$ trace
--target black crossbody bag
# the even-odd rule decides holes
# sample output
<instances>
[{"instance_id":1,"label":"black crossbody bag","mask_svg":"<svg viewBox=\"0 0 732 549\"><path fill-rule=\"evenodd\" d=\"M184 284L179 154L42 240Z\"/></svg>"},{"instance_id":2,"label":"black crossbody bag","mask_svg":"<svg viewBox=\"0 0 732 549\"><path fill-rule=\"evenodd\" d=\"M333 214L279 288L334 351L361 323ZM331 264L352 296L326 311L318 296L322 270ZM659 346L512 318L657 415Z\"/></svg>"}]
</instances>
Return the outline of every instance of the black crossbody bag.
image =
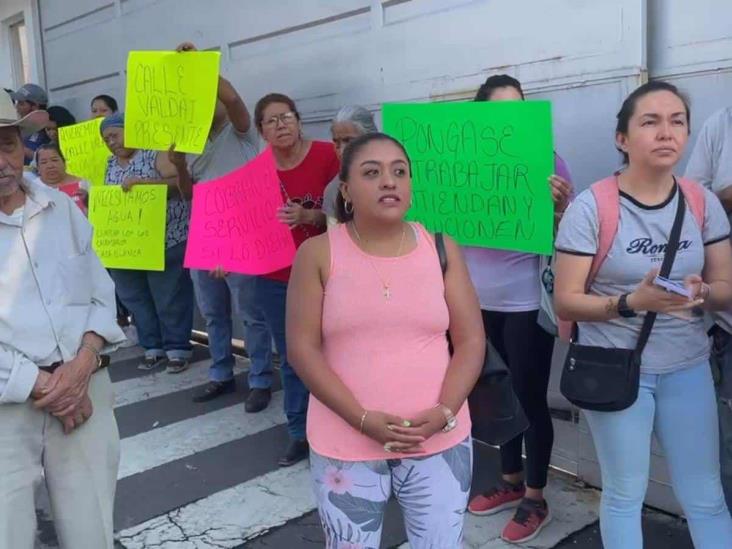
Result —
<instances>
[{"instance_id":1,"label":"black crossbody bag","mask_svg":"<svg viewBox=\"0 0 732 549\"><path fill-rule=\"evenodd\" d=\"M471 418L473 437L494 446L504 445L526 430L530 425L513 387L512 377L507 366L488 338L486 344L486 353L480 377L468 397L468 401ZM435 242L443 277L447 271L448 261L442 233L435 233Z\"/></svg>"},{"instance_id":2,"label":"black crossbody bag","mask_svg":"<svg viewBox=\"0 0 732 549\"><path fill-rule=\"evenodd\" d=\"M578 327L575 323L560 382L560 391L570 402L582 409L598 411L620 411L629 407L637 400L640 378L641 358L657 316L656 312L647 312L641 328L638 340L634 349L608 348L578 344ZM678 190L678 206L659 275L668 278L679 246L679 240L685 214L686 204L682 193Z\"/></svg>"}]
</instances>

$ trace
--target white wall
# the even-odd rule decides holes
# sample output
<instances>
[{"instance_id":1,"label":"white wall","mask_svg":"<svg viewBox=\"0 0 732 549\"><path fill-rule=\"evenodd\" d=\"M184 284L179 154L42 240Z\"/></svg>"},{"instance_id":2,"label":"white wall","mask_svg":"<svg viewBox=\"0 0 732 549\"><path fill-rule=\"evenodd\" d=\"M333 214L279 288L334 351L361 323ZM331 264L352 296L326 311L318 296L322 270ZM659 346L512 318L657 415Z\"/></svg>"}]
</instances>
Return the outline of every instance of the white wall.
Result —
<instances>
[{"instance_id":1,"label":"white wall","mask_svg":"<svg viewBox=\"0 0 732 549\"><path fill-rule=\"evenodd\" d=\"M649 28L649 69L655 76L664 77L719 69L721 67L729 67L732 63L732 3L728 0L695 0L691 3L687 0L649 0L649 12L651 24Z\"/></svg>"},{"instance_id":2,"label":"white wall","mask_svg":"<svg viewBox=\"0 0 732 549\"><path fill-rule=\"evenodd\" d=\"M42 67L38 59L39 44L35 40L38 35L34 31L36 21L31 0L0 0L0 87L16 88L13 81L10 42L5 21L21 13L24 17L28 34L28 41L31 79L33 83L43 84L42 75Z\"/></svg>"},{"instance_id":3,"label":"white wall","mask_svg":"<svg viewBox=\"0 0 732 549\"><path fill-rule=\"evenodd\" d=\"M568 161L582 187L614 168L617 159L612 144L612 122L618 102L627 91L639 82L645 62L644 0L563 0L498 2L494 0L393 0L383 3L372 0L280 0L271 3L257 0L121 0L78 0L60 3L56 0L40 0L45 36L48 83L53 101L66 105L78 116L88 116L88 99L102 91L123 100L126 56L129 49L170 49L187 38L202 48L218 48L222 53L222 69L251 107L265 93L279 90L294 97L311 134L326 138L329 118L344 104L359 103L378 111L384 101L465 99L471 96L489 73L510 72L521 79L529 95L553 99L558 150Z\"/></svg>"},{"instance_id":4,"label":"white wall","mask_svg":"<svg viewBox=\"0 0 732 549\"><path fill-rule=\"evenodd\" d=\"M689 95L692 105L692 136L684 162L690 153L698 131L706 119L718 109L732 105L732 2L728 0L696 0L692 3L685 0L649 0L648 13L652 23L649 27L649 73L652 78L660 78L674 83Z\"/></svg>"}]
</instances>

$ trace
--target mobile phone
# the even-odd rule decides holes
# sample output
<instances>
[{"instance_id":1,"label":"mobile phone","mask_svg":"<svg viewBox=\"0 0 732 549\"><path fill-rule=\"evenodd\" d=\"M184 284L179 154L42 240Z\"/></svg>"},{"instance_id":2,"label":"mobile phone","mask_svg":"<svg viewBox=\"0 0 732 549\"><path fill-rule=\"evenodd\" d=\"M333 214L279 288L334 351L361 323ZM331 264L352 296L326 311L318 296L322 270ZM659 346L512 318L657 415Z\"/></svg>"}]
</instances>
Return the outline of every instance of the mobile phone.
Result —
<instances>
[{"instance_id":1,"label":"mobile phone","mask_svg":"<svg viewBox=\"0 0 732 549\"><path fill-rule=\"evenodd\" d=\"M661 276L657 276L654 280L654 284L665 289L667 291L672 292L687 298L691 300L691 295L688 290L683 284L673 281Z\"/></svg>"}]
</instances>

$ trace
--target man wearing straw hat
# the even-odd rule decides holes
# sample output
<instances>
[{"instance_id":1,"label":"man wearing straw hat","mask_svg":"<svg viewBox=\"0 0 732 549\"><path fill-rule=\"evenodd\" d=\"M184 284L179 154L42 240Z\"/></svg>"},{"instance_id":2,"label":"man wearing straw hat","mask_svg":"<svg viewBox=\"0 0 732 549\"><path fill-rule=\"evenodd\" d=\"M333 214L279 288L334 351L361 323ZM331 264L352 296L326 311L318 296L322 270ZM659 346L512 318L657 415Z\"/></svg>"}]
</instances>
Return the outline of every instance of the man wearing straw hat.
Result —
<instances>
[{"instance_id":1,"label":"man wearing straw hat","mask_svg":"<svg viewBox=\"0 0 732 549\"><path fill-rule=\"evenodd\" d=\"M33 549L36 526L34 486L45 478L60 546L66 549L111 549L114 545L112 514L119 455L119 437L113 413L113 394L102 351L105 346L119 343L125 339L116 322L113 284L91 247L91 227L69 196L23 177L24 137L47 124L48 113L36 110L21 117L15 111L9 94L0 90L0 548Z\"/></svg>"}]
</instances>

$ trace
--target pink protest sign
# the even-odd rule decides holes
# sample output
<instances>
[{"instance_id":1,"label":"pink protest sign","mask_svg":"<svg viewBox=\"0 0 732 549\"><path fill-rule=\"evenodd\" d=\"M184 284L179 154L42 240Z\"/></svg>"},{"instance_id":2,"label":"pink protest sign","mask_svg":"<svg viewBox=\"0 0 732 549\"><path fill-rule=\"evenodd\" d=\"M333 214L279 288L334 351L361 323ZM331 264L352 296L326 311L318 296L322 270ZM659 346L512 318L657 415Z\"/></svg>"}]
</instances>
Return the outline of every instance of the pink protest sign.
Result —
<instances>
[{"instance_id":1,"label":"pink protest sign","mask_svg":"<svg viewBox=\"0 0 732 549\"><path fill-rule=\"evenodd\" d=\"M212 270L219 266L226 271L254 275L266 274L288 267L292 264L296 250L290 229L276 219L276 211L284 204L271 149L266 150L242 167L218 179L194 185L192 210L185 262L187 268Z\"/></svg>"}]
</instances>

